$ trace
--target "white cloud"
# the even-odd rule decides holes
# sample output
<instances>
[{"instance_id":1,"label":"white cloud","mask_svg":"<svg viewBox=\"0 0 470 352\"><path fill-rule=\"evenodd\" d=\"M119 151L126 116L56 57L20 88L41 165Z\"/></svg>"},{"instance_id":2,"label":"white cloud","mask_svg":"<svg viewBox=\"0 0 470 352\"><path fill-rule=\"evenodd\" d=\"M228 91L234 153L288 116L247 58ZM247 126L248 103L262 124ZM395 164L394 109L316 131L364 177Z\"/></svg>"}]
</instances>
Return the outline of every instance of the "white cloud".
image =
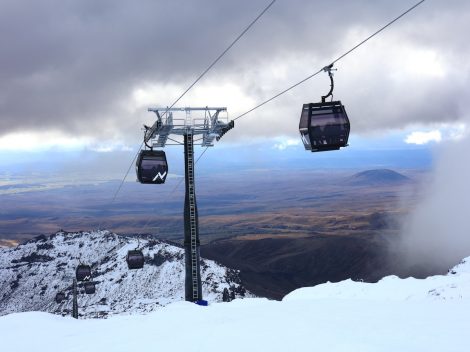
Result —
<instances>
[{"instance_id":1,"label":"white cloud","mask_svg":"<svg viewBox=\"0 0 470 352\"><path fill-rule=\"evenodd\" d=\"M418 79L427 77L432 78L444 78L448 73L446 70L447 63L445 62L443 57L439 56L436 50L419 48L412 46L409 44L400 47L400 55L396 57L392 63L396 68L391 75L396 78L399 78L403 81L407 81L411 78Z\"/></svg>"},{"instance_id":2,"label":"white cloud","mask_svg":"<svg viewBox=\"0 0 470 352\"><path fill-rule=\"evenodd\" d=\"M253 106L257 102L244 91L242 86L226 81L213 81L213 80L194 87L187 95L176 104L176 107L192 106L217 106L228 107L232 113L236 114L239 110L244 111ZM171 103L184 91L185 87L181 85L149 84L144 84L133 90L128 105L129 112L138 111L146 111L148 107L152 107L157 106L162 107L167 106L161 102ZM236 107L236 111L232 111L230 107ZM149 115L149 119L154 119L153 115Z\"/></svg>"},{"instance_id":3,"label":"white cloud","mask_svg":"<svg viewBox=\"0 0 470 352\"><path fill-rule=\"evenodd\" d=\"M455 140L460 140L464 138L468 134L468 130L466 124L459 124L455 126L449 128L448 135L450 139Z\"/></svg>"},{"instance_id":4,"label":"white cloud","mask_svg":"<svg viewBox=\"0 0 470 352\"><path fill-rule=\"evenodd\" d=\"M40 151L58 147L70 150L71 149L79 149L90 142L90 139L85 137L79 137L67 136L59 132L17 132L15 133L11 133L0 137L0 150L9 151L19 150Z\"/></svg>"},{"instance_id":5,"label":"white cloud","mask_svg":"<svg viewBox=\"0 0 470 352\"><path fill-rule=\"evenodd\" d=\"M430 142L440 142L442 139L442 135L440 130L434 130L426 132L420 131L415 131L411 133L406 137L405 142L408 144L414 144L421 145L426 144Z\"/></svg>"},{"instance_id":6,"label":"white cloud","mask_svg":"<svg viewBox=\"0 0 470 352\"><path fill-rule=\"evenodd\" d=\"M415 131L412 129L407 133L404 141L408 144L414 144L421 145L426 144L431 142L452 141L459 141L469 135L469 131L466 123L444 123L435 125L433 130L416 131L420 127L414 126Z\"/></svg>"},{"instance_id":7,"label":"white cloud","mask_svg":"<svg viewBox=\"0 0 470 352\"><path fill-rule=\"evenodd\" d=\"M288 147L292 147L300 145L300 136L299 139L286 139L281 141L277 143L273 146L274 149L283 150L287 149Z\"/></svg>"},{"instance_id":8,"label":"white cloud","mask_svg":"<svg viewBox=\"0 0 470 352\"><path fill-rule=\"evenodd\" d=\"M129 146L112 140L97 142L95 138L87 137L83 137L69 136L60 132L55 131L51 132L21 132L13 133L0 137L0 151L28 151L32 152L37 151L46 151L51 149L74 150L81 150L86 149L97 152L126 151L133 150Z\"/></svg>"},{"instance_id":9,"label":"white cloud","mask_svg":"<svg viewBox=\"0 0 470 352\"><path fill-rule=\"evenodd\" d=\"M104 153L115 151L131 151L133 150L130 146L119 143L114 142L110 142L108 143L103 143L95 144L97 143L87 146L86 145L86 149L97 152Z\"/></svg>"}]
</instances>

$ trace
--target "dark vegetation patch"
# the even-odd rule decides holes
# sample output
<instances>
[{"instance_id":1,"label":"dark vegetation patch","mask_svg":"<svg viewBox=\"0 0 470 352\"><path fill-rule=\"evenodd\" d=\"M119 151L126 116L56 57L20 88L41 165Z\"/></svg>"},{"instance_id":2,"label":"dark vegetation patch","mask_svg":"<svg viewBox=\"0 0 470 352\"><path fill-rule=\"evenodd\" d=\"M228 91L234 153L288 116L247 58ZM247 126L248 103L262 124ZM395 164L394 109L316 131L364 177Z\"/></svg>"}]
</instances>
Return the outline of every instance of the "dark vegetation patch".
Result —
<instances>
[{"instance_id":1,"label":"dark vegetation patch","mask_svg":"<svg viewBox=\"0 0 470 352\"><path fill-rule=\"evenodd\" d=\"M35 253L30 254L19 259L14 259L10 262L17 264L15 263L30 263L28 264L35 263L41 263L48 262L53 260L55 259L51 257L46 255L42 255Z\"/></svg>"},{"instance_id":2,"label":"dark vegetation patch","mask_svg":"<svg viewBox=\"0 0 470 352\"><path fill-rule=\"evenodd\" d=\"M156 266L161 266L163 263L168 262L174 261L175 257L172 255L168 253L163 251L158 251L160 252L155 253L153 257L154 258L149 257L145 257L145 263L148 264Z\"/></svg>"},{"instance_id":3,"label":"dark vegetation patch","mask_svg":"<svg viewBox=\"0 0 470 352\"><path fill-rule=\"evenodd\" d=\"M54 245L51 243L45 243L41 244L38 244L37 246L37 250L50 250L54 248Z\"/></svg>"},{"instance_id":4,"label":"dark vegetation patch","mask_svg":"<svg viewBox=\"0 0 470 352\"><path fill-rule=\"evenodd\" d=\"M255 294L261 296L276 299L280 299L288 293L298 288L312 286L330 281L336 282L348 279L376 282L385 276L394 274L403 277L413 276L423 278L431 274L443 274L424 268L403 268L392 262L387 251L387 241L385 237L357 236L315 236L310 238L288 239L234 240L219 241L201 247L201 254L205 257L216 261L228 267L239 269L241 281L244 287Z\"/></svg>"},{"instance_id":5,"label":"dark vegetation patch","mask_svg":"<svg viewBox=\"0 0 470 352\"><path fill-rule=\"evenodd\" d=\"M10 289L13 290L14 290L19 287L19 282L22 277L21 273L20 275L19 273L16 278L11 282L10 283Z\"/></svg>"}]
</instances>

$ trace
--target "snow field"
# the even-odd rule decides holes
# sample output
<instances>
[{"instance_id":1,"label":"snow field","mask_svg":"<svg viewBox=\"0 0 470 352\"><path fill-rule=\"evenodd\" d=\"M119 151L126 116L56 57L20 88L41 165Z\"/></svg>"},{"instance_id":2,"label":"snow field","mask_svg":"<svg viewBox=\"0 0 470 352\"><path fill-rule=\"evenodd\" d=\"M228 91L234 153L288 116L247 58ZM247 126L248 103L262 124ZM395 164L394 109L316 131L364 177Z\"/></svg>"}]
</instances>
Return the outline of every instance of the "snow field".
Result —
<instances>
[{"instance_id":1,"label":"snow field","mask_svg":"<svg viewBox=\"0 0 470 352\"><path fill-rule=\"evenodd\" d=\"M303 351L340 352L400 352L417 351L462 352L470 349L470 257L453 268L447 275L431 277L421 280L411 278L403 279L393 276L387 277L374 284L347 280L337 283L329 283L292 291L281 302L258 298L237 299L229 303L212 303L207 308L186 302L169 302L165 307L151 306L154 311L147 313L140 305L153 301L151 297L135 297L132 305L125 310L130 315L113 315L106 319L74 319L47 313L34 312L14 313L0 317L0 341L1 351L14 352L42 352L163 351L245 352L250 351L288 352ZM146 275L163 275L162 289L180 272L173 259L157 273L152 268ZM208 261L208 274L217 278L228 270ZM116 276L124 280L131 280L132 274ZM212 281L211 285L221 285L224 279ZM117 263L106 262L102 268L105 272L106 267ZM169 248L176 253L182 249ZM141 276L142 282L149 279ZM123 266L122 259L117 267Z\"/></svg>"},{"instance_id":2,"label":"snow field","mask_svg":"<svg viewBox=\"0 0 470 352\"><path fill-rule=\"evenodd\" d=\"M75 320L71 318L36 312L16 313L0 318L0 334L4 351L101 351L216 351L375 351L464 351L468 349L470 321L468 314L470 301L428 299L423 301L397 300L340 299L339 298L289 300L280 302L257 299L236 300L230 303L216 303L204 308L188 302L173 303L146 315L114 316L106 320L100 319Z\"/></svg>"}]
</instances>

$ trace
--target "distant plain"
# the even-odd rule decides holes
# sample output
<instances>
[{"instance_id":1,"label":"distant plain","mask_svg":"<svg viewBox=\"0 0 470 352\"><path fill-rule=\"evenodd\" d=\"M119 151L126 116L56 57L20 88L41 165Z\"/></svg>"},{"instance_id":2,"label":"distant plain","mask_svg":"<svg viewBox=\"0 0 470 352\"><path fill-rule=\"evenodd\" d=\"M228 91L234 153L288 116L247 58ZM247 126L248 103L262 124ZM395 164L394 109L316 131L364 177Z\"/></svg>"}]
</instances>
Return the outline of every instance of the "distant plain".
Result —
<instances>
[{"instance_id":1,"label":"distant plain","mask_svg":"<svg viewBox=\"0 0 470 352\"><path fill-rule=\"evenodd\" d=\"M201 240L205 243L220 239L231 237L250 239L274 236L289 237L302 237L318 234L342 235L375 230L368 227L369 217L384 213L394 217L406 212L416 200L425 172L413 170L402 171L412 181L404 184L374 184L353 185L348 179L359 170L301 171L290 172L266 170L254 170L233 175L229 173L212 176L202 176L197 181L197 198L199 207ZM178 241L182 239L182 214L184 198L184 184L180 177L172 177L162 186L141 185L131 181L126 181L116 199L112 202L113 195L119 185L119 181L57 182L47 184L30 182L26 188L22 182L0 189L3 206L0 215L0 239L20 241L41 234L53 232L61 229L72 231L95 229L99 227L119 233L150 233L159 238Z\"/></svg>"},{"instance_id":2,"label":"distant plain","mask_svg":"<svg viewBox=\"0 0 470 352\"><path fill-rule=\"evenodd\" d=\"M423 276L429 273L421 267L404 270L391 263L387 249L388 243L399 237L402 221L419 200L428 175L426 171L409 169L397 170L408 179L389 180L383 170L357 180L360 169L302 170L287 171L259 169L233 173L227 172L214 175L201 175L196 182L202 255L228 266L241 270L241 277L248 289L258 295L278 299L295 288L350 278L375 281L388 274ZM112 196L119 185L119 181L71 182L57 182L47 187L30 182L27 188L20 184L8 187L1 196L6 207L0 213L0 237L2 245L12 245L41 234L52 233L61 229L69 231L104 229L123 234L150 234L159 239L169 240L181 244L183 239L183 218L184 184L181 177L170 177L164 186L141 185L132 181L125 182L118 196L112 202Z\"/></svg>"}]
</instances>

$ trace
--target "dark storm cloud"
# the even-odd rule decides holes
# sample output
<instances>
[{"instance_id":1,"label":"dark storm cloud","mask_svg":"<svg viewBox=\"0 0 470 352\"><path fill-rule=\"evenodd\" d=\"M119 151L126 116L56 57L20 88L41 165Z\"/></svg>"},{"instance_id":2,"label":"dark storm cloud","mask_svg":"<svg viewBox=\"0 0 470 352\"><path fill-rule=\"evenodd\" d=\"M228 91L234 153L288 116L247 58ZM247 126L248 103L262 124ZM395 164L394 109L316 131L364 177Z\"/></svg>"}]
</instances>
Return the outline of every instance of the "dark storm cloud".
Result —
<instances>
[{"instance_id":1,"label":"dark storm cloud","mask_svg":"<svg viewBox=\"0 0 470 352\"><path fill-rule=\"evenodd\" d=\"M264 0L248 1L209 0L193 1L66 1L0 1L0 41L3 45L0 60L0 136L16 131L57 130L85 136L98 136L108 131L123 135L136 124L136 117L126 113L125 104L135 89L147 84L173 84L185 88L269 2ZM304 63L311 63L312 67L299 67L299 77L311 73L355 43L350 36L351 31L371 32L415 1L375 1L369 0L347 1L285 1L279 0L265 15L210 73L204 81L232 79L257 102L264 97L262 88L256 96L257 88L271 83L258 81L258 72L275 60L298 58ZM438 52L445 62L460 67L449 67L445 77L437 81L417 83L415 87L396 87L381 76L380 63L370 68L373 72L366 85L361 94L386 101L393 107L405 92L412 115L391 114L389 106L383 116L374 115L371 123L359 124L356 132L370 128L389 128L412 122L437 122L457 119L461 112L459 106L463 93L468 93L468 66L463 59L469 55L469 47L463 37L469 18L470 3L462 0L450 3L428 0L425 4L388 30L380 40L390 38ZM439 110L429 109L427 103L430 97L442 100ZM353 108L359 114L370 116L377 103L372 103L370 108ZM346 63L366 71L368 62L356 63L352 57ZM287 81L275 83L279 91L295 81L288 77ZM361 101L349 91L345 94L356 107ZM168 105L172 101L161 101L156 97L155 104ZM273 129L273 136L283 131ZM355 89L346 81L345 87ZM372 54L367 57L374 63Z\"/></svg>"}]
</instances>

